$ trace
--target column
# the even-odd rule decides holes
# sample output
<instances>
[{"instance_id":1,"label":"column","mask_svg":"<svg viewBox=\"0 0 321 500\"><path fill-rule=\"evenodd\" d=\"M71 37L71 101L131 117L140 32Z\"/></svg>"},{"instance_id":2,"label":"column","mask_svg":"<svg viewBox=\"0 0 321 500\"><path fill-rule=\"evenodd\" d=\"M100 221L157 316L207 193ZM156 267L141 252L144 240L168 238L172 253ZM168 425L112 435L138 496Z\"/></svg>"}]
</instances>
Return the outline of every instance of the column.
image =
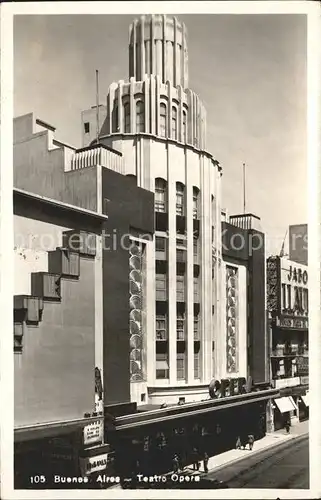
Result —
<instances>
[{"instance_id":1,"label":"column","mask_svg":"<svg viewBox=\"0 0 321 500\"><path fill-rule=\"evenodd\" d=\"M187 233L187 261L186 270L187 292L186 303L187 307L186 312L187 342L187 380L188 384L192 384L194 381L194 261L193 238L193 183L191 178L191 172L188 166L188 155L193 153L185 149L185 158L186 198L186 211Z\"/></svg>"},{"instance_id":2,"label":"column","mask_svg":"<svg viewBox=\"0 0 321 500\"><path fill-rule=\"evenodd\" d=\"M170 385L174 385L177 380L177 361L176 363L177 353L176 324L176 269L176 184L175 171L172 159L171 158L171 148L176 146L167 145L167 159L168 199L168 228L169 232L168 245L168 311L169 333L169 360L170 370L169 368Z\"/></svg>"}]
</instances>

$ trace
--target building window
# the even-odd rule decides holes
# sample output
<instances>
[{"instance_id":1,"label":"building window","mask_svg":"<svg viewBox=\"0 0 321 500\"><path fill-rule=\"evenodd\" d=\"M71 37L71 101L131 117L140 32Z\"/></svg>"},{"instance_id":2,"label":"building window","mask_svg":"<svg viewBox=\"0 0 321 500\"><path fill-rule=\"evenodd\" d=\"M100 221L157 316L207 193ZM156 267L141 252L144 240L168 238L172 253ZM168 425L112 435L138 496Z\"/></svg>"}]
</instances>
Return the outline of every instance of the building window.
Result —
<instances>
[{"instance_id":1,"label":"building window","mask_svg":"<svg viewBox=\"0 0 321 500\"><path fill-rule=\"evenodd\" d=\"M182 142L185 143L186 143L187 137L187 114L185 110L183 112L182 129Z\"/></svg>"},{"instance_id":2,"label":"building window","mask_svg":"<svg viewBox=\"0 0 321 500\"><path fill-rule=\"evenodd\" d=\"M181 183L177 182L176 185L176 214L181 216L184 215L184 185Z\"/></svg>"},{"instance_id":3,"label":"building window","mask_svg":"<svg viewBox=\"0 0 321 500\"><path fill-rule=\"evenodd\" d=\"M136 106L136 133L140 133L145 131L145 116L144 103L141 101L137 101Z\"/></svg>"},{"instance_id":4,"label":"building window","mask_svg":"<svg viewBox=\"0 0 321 500\"><path fill-rule=\"evenodd\" d=\"M124 103L123 114L123 118L124 122L123 127L124 133L129 133L130 131L130 105L131 104L127 103L125 105Z\"/></svg>"},{"instance_id":5,"label":"building window","mask_svg":"<svg viewBox=\"0 0 321 500\"><path fill-rule=\"evenodd\" d=\"M199 302L199 285L198 278L196 277L194 277L194 302Z\"/></svg>"},{"instance_id":6,"label":"building window","mask_svg":"<svg viewBox=\"0 0 321 500\"><path fill-rule=\"evenodd\" d=\"M168 379L169 377L168 353L156 353L156 379Z\"/></svg>"},{"instance_id":7,"label":"building window","mask_svg":"<svg viewBox=\"0 0 321 500\"><path fill-rule=\"evenodd\" d=\"M156 274L156 300L166 300L166 275L164 274Z\"/></svg>"},{"instance_id":8,"label":"building window","mask_svg":"<svg viewBox=\"0 0 321 500\"><path fill-rule=\"evenodd\" d=\"M176 107L172 107L172 124L171 137L172 139L177 140L177 109Z\"/></svg>"},{"instance_id":9,"label":"building window","mask_svg":"<svg viewBox=\"0 0 321 500\"><path fill-rule=\"evenodd\" d=\"M186 375L185 364L185 353L177 353L177 380L180 380L185 379Z\"/></svg>"},{"instance_id":10,"label":"building window","mask_svg":"<svg viewBox=\"0 0 321 500\"><path fill-rule=\"evenodd\" d=\"M186 250L178 248L176 251L176 261L179 262L186 262L187 258L186 257Z\"/></svg>"},{"instance_id":11,"label":"building window","mask_svg":"<svg viewBox=\"0 0 321 500\"><path fill-rule=\"evenodd\" d=\"M194 341L196 341L200 340L199 323L199 315L195 316L194 317Z\"/></svg>"},{"instance_id":12,"label":"building window","mask_svg":"<svg viewBox=\"0 0 321 500\"><path fill-rule=\"evenodd\" d=\"M194 260L197 260L198 258L198 240L197 238L193 238L193 252Z\"/></svg>"},{"instance_id":13,"label":"building window","mask_svg":"<svg viewBox=\"0 0 321 500\"><path fill-rule=\"evenodd\" d=\"M177 336L177 340L181 340L179 341L185 340L185 317L183 314L179 314L177 315L176 326Z\"/></svg>"},{"instance_id":14,"label":"building window","mask_svg":"<svg viewBox=\"0 0 321 500\"><path fill-rule=\"evenodd\" d=\"M198 202L199 192L198 188L194 187L193 188L193 218L196 219L198 218Z\"/></svg>"},{"instance_id":15,"label":"building window","mask_svg":"<svg viewBox=\"0 0 321 500\"><path fill-rule=\"evenodd\" d=\"M158 179L155 179L155 211L158 212L166 212L166 181L160 178L156 178Z\"/></svg>"},{"instance_id":16,"label":"building window","mask_svg":"<svg viewBox=\"0 0 321 500\"><path fill-rule=\"evenodd\" d=\"M159 135L162 137L167 137L167 115L166 104L162 103L160 105L160 116L159 131Z\"/></svg>"},{"instance_id":17,"label":"building window","mask_svg":"<svg viewBox=\"0 0 321 500\"><path fill-rule=\"evenodd\" d=\"M85 122L84 125L84 133L87 134L90 132L90 124L89 122Z\"/></svg>"},{"instance_id":18,"label":"building window","mask_svg":"<svg viewBox=\"0 0 321 500\"><path fill-rule=\"evenodd\" d=\"M194 377L195 379L199 379L200 377L200 352L196 353L194 353Z\"/></svg>"},{"instance_id":19,"label":"building window","mask_svg":"<svg viewBox=\"0 0 321 500\"><path fill-rule=\"evenodd\" d=\"M177 276L177 284L176 297L178 302L184 302L185 296L185 276Z\"/></svg>"},{"instance_id":20,"label":"building window","mask_svg":"<svg viewBox=\"0 0 321 500\"><path fill-rule=\"evenodd\" d=\"M156 260L161 258L165 258L166 256L166 249L167 239L163 237L155 237L155 244Z\"/></svg>"},{"instance_id":21,"label":"building window","mask_svg":"<svg viewBox=\"0 0 321 500\"><path fill-rule=\"evenodd\" d=\"M157 315L156 318L156 340L167 340L167 320L166 315Z\"/></svg>"},{"instance_id":22,"label":"building window","mask_svg":"<svg viewBox=\"0 0 321 500\"><path fill-rule=\"evenodd\" d=\"M112 115L112 132L118 132L119 127L118 118L118 106L116 105L113 110Z\"/></svg>"}]
</instances>

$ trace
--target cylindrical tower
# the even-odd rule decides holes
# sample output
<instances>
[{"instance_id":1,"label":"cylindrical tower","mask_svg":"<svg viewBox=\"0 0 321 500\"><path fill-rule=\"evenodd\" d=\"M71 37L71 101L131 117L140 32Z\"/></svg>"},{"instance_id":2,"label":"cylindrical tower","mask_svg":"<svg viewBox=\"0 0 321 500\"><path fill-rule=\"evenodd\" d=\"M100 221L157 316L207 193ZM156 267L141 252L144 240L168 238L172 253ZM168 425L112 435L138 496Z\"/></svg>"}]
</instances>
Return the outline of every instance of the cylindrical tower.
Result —
<instances>
[{"instance_id":1,"label":"cylindrical tower","mask_svg":"<svg viewBox=\"0 0 321 500\"><path fill-rule=\"evenodd\" d=\"M107 98L107 116L100 133L100 142L120 151L124 155L125 174L133 178L137 185L155 193L155 237L149 248L150 261L147 280L155 292L148 296L146 318L146 336L142 331L141 340L145 342L147 365L145 369L150 403L177 402L181 395L188 401L203 399L208 395L207 385L216 373L215 348L220 331L220 313L219 300L221 285L221 212L220 201L221 169L218 163L206 149L206 111L199 97L188 87L188 59L185 26L174 17L155 15L140 18L131 24L129 38L129 80L111 84ZM137 383L132 379L132 395L139 394Z\"/></svg>"},{"instance_id":2,"label":"cylindrical tower","mask_svg":"<svg viewBox=\"0 0 321 500\"><path fill-rule=\"evenodd\" d=\"M188 87L188 56L185 29L185 25L181 23L174 17L169 17L165 15L156 15L154 16L143 16L131 24L129 36L129 78L133 77L138 81L143 80L145 75L152 75L159 76L161 82L164 83L171 81L174 87L180 86L184 89Z\"/></svg>"}]
</instances>

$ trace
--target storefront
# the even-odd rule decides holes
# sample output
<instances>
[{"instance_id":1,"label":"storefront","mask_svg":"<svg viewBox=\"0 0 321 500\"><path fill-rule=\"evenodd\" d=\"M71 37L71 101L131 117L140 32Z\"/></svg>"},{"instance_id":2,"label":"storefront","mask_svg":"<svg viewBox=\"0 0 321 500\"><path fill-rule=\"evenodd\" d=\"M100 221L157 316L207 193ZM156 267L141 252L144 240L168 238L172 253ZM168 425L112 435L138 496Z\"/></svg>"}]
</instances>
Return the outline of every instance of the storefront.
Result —
<instances>
[{"instance_id":1,"label":"storefront","mask_svg":"<svg viewBox=\"0 0 321 500\"><path fill-rule=\"evenodd\" d=\"M103 436L104 426L102 417L84 419L77 422L57 424L53 426L34 426L33 428L15 429L14 458L14 485L16 489L60 489L97 488L97 473L114 474L113 461L114 455L109 446L103 443Z\"/></svg>"},{"instance_id":2,"label":"storefront","mask_svg":"<svg viewBox=\"0 0 321 500\"><path fill-rule=\"evenodd\" d=\"M255 392L213 400L208 400L196 403L192 403L144 412L139 414L116 418L114 432L109 432L109 441L115 450L115 469L117 474L122 477L127 477L138 471L147 474L164 473L172 470L172 462L174 454L178 455L183 466L192 463L193 449L197 448L200 458L206 451L210 457L234 448L238 435L254 434L256 440L260 439L265 436L266 422L266 403L272 395L277 395L278 391L270 390Z\"/></svg>"}]
</instances>

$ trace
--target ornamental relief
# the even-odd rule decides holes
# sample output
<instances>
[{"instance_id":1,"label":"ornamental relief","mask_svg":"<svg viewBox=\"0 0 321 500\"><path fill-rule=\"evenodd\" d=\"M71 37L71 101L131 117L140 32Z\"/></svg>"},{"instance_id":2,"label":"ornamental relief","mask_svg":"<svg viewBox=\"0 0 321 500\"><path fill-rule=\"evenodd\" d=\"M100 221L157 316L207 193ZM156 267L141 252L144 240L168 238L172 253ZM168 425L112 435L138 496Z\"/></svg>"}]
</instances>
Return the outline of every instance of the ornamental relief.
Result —
<instances>
[{"instance_id":1,"label":"ornamental relief","mask_svg":"<svg viewBox=\"0 0 321 500\"><path fill-rule=\"evenodd\" d=\"M237 371L237 348L238 326L238 271L236 267L226 266L226 368L228 373L232 373Z\"/></svg>"}]
</instances>

